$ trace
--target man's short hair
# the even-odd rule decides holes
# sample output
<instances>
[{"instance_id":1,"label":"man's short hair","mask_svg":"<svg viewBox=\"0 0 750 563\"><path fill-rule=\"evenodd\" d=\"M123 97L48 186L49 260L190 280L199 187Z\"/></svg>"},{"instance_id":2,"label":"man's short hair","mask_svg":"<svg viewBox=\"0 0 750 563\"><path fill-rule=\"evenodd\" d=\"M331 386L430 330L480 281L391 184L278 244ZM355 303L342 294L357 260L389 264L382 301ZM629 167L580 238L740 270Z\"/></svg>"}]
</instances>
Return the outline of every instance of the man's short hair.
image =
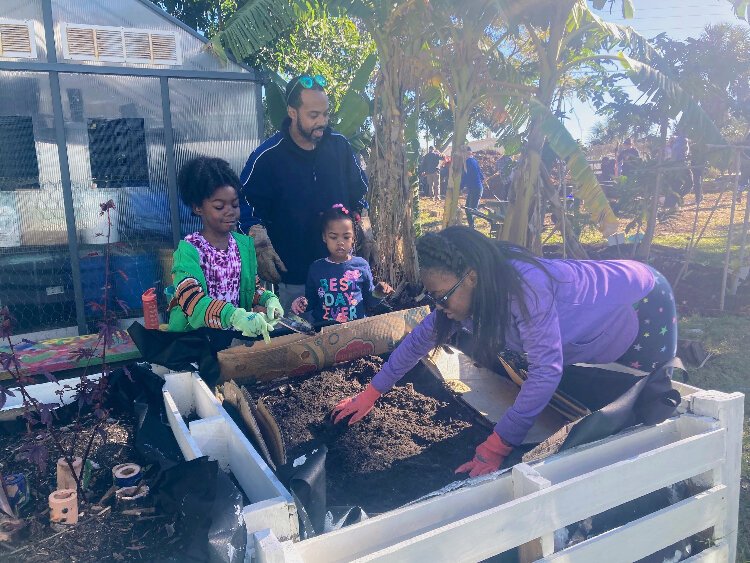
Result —
<instances>
[{"instance_id":1,"label":"man's short hair","mask_svg":"<svg viewBox=\"0 0 750 563\"><path fill-rule=\"evenodd\" d=\"M434 146L430 146L428 150L431 151L432 151L436 148Z\"/></svg>"},{"instance_id":2,"label":"man's short hair","mask_svg":"<svg viewBox=\"0 0 750 563\"><path fill-rule=\"evenodd\" d=\"M288 82L285 90L285 94L287 102L287 106L297 109L302 105L301 95L304 90L317 90L325 93L324 88L314 80L312 82L312 86L308 88L299 83L300 78L306 75L298 75Z\"/></svg>"},{"instance_id":3,"label":"man's short hair","mask_svg":"<svg viewBox=\"0 0 750 563\"><path fill-rule=\"evenodd\" d=\"M467 152L473 152L471 147L467 145L467 146L464 147L464 150Z\"/></svg>"}]
</instances>

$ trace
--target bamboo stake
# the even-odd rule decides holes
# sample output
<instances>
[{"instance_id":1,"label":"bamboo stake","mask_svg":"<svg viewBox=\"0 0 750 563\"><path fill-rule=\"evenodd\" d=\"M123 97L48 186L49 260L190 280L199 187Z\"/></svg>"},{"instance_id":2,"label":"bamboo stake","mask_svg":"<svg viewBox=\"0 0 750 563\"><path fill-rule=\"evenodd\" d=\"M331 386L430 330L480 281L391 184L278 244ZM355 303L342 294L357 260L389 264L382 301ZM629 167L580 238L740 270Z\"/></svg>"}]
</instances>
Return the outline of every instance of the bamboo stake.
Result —
<instances>
[{"instance_id":1,"label":"bamboo stake","mask_svg":"<svg viewBox=\"0 0 750 563\"><path fill-rule=\"evenodd\" d=\"M702 239L705 232L720 204L723 198L724 192L722 191L716 201L698 236L689 246L686 253L686 259L672 286L674 290L680 281L686 274L695 249Z\"/></svg>"},{"instance_id":2,"label":"bamboo stake","mask_svg":"<svg viewBox=\"0 0 750 563\"><path fill-rule=\"evenodd\" d=\"M735 296L740 282L740 272L745 259L747 239L748 237L748 225L750 221L750 205L746 196L745 210L742 229L737 267L737 270L733 273L732 282L728 293Z\"/></svg>"},{"instance_id":3,"label":"bamboo stake","mask_svg":"<svg viewBox=\"0 0 750 563\"><path fill-rule=\"evenodd\" d=\"M719 310L724 312L727 282L733 232L733 225L736 207L737 196L739 189L739 182L741 158L740 149L734 148L735 176L732 194L732 201L730 215L730 221L728 227L726 249L722 279Z\"/></svg>"}]
</instances>

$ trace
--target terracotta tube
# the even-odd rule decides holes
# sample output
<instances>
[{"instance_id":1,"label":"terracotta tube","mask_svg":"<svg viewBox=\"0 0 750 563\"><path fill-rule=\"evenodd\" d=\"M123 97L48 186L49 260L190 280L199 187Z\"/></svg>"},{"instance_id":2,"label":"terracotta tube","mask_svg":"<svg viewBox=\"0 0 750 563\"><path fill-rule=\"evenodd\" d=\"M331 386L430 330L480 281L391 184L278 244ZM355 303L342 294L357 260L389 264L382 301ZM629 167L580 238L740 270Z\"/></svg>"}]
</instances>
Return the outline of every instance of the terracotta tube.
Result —
<instances>
[{"instance_id":1,"label":"terracotta tube","mask_svg":"<svg viewBox=\"0 0 750 563\"><path fill-rule=\"evenodd\" d=\"M78 514L77 491L74 489L59 489L49 495L50 521L54 523L74 524L78 522Z\"/></svg>"},{"instance_id":2,"label":"terracotta tube","mask_svg":"<svg viewBox=\"0 0 750 563\"><path fill-rule=\"evenodd\" d=\"M77 490L77 485L69 466L64 458L59 458L57 462L57 489L72 489ZM81 474L82 460L80 457L75 457L72 464L77 476L80 478Z\"/></svg>"}]
</instances>

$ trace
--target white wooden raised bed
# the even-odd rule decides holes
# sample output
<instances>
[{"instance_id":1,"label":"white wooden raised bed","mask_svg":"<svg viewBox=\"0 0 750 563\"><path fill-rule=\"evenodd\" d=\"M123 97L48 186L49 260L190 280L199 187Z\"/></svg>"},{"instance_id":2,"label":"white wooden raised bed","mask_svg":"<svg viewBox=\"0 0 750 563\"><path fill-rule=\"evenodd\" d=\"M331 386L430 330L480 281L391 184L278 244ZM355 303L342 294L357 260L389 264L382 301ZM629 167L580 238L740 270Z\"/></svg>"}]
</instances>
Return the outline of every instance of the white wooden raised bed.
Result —
<instances>
[{"instance_id":1,"label":"white wooden raised bed","mask_svg":"<svg viewBox=\"0 0 750 563\"><path fill-rule=\"evenodd\" d=\"M638 427L601 441L563 452L533 464L521 464L500 473L475 479L425 499L353 525L299 542L296 510L290 493L284 488L198 376L189 373L167 374L163 393L171 423L186 459L206 454L232 471L252 503L242 511L248 533L247 557L261 563L291 562L326 563L357 561L477 561L519 546L522 561L601 563L632 562L700 532L711 530L711 547L686 560L694 562L734 562L736 550L744 395L705 391L676 383L684 398L676 416L656 426ZM690 479L702 491L670 506L571 547L554 552L553 533L559 529L668 486ZM183 414L194 412L201 418L185 425Z\"/></svg>"}]
</instances>

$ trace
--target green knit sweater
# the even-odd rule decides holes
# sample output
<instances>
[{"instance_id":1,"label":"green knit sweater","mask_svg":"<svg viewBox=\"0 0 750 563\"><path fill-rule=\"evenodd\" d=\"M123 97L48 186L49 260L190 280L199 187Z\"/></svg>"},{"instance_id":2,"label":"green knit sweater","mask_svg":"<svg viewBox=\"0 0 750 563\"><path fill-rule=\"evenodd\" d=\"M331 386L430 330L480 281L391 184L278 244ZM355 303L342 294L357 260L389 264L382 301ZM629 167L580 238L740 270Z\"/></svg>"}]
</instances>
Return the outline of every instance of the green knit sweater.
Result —
<instances>
[{"instance_id":1,"label":"green knit sweater","mask_svg":"<svg viewBox=\"0 0 750 563\"><path fill-rule=\"evenodd\" d=\"M187 331L202 327L225 329L230 327L230 319L236 308L230 303L213 298L208 295L206 279L200 264L199 253L193 245L183 239L179 244L174 254L172 271L174 296L170 304L169 319L169 331ZM269 291L256 290L257 261L252 238L232 231L232 234L238 246L241 264L239 299L240 307L250 311L254 302L264 306L273 293Z\"/></svg>"}]
</instances>

